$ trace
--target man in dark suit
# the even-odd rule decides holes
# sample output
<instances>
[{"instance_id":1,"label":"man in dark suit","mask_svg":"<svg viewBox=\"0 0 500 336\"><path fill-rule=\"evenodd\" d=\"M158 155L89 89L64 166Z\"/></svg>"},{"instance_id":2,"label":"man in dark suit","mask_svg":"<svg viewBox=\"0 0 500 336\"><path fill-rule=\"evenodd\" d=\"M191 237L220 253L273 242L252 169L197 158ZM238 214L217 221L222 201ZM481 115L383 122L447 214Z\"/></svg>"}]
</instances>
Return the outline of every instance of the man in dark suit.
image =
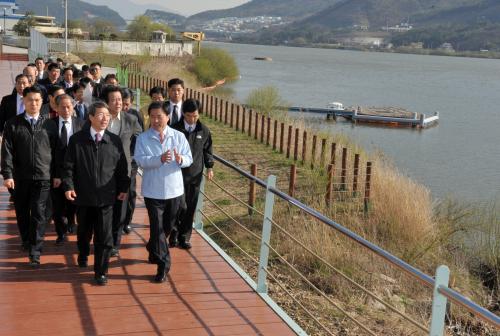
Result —
<instances>
[{"instance_id":1,"label":"man in dark suit","mask_svg":"<svg viewBox=\"0 0 500 336\"><path fill-rule=\"evenodd\" d=\"M126 155L128 170L128 175L130 177L132 160L136 138L142 130L136 117L131 114L122 111L123 107L122 98L122 93L120 88L116 86L105 86L102 93L102 97L108 105L111 118L107 130L112 133L120 137ZM114 247L111 256L118 256L128 202L125 198L124 202L117 201L114 206L113 213L113 235Z\"/></svg>"},{"instance_id":2,"label":"man in dark suit","mask_svg":"<svg viewBox=\"0 0 500 336\"><path fill-rule=\"evenodd\" d=\"M53 118L57 117L57 107L56 100L57 96L64 94L65 94L65 92L63 88L57 85L54 85L49 87L48 91L48 102L42 105L42 107L40 113L49 117L49 118Z\"/></svg>"},{"instance_id":3,"label":"man in dark suit","mask_svg":"<svg viewBox=\"0 0 500 336\"><path fill-rule=\"evenodd\" d=\"M174 125L181 120L183 110L182 106L184 91L184 81L178 78L174 78L169 80L167 84L168 85L169 107L170 119L169 124L170 126Z\"/></svg>"},{"instance_id":4,"label":"man in dark suit","mask_svg":"<svg viewBox=\"0 0 500 336\"><path fill-rule=\"evenodd\" d=\"M53 178L53 183L51 191L52 203L52 214L57 234L56 245L62 245L66 239L66 234L73 231L75 220L76 209L73 203L66 199L61 184L61 178L65 154L70 137L75 133L81 130L85 122L73 116L73 100L67 93L56 97L58 117L51 119L54 123L59 131L59 138L57 142L55 154L56 166Z\"/></svg>"},{"instance_id":5,"label":"man in dark suit","mask_svg":"<svg viewBox=\"0 0 500 336\"><path fill-rule=\"evenodd\" d=\"M190 239L192 231L193 220L200 191L200 185L202 180L204 168L207 168L207 177L210 181L213 177L213 169L214 163L212 151L212 140L210 131L199 119L199 113L202 109L199 101L192 99L187 99L183 104L183 119L172 127L183 133L188 141L192 153L193 161L191 166L182 169L186 207L180 213L176 231L171 232L170 242L175 244L177 234L178 247L185 249L191 249Z\"/></svg>"},{"instance_id":6,"label":"man in dark suit","mask_svg":"<svg viewBox=\"0 0 500 336\"><path fill-rule=\"evenodd\" d=\"M62 70L62 75L58 84L60 86L65 90L66 90L72 87L74 83L73 82L73 70L71 67L67 67Z\"/></svg>"},{"instance_id":7,"label":"man in dark suit","mask_svg":"<svg viewBox=\"0 0 500 336\"><path fill-rule=\"evenodd\" d=\"M7 121L4 129L1 156L1 164L4 186L11 189L15 189L14 203L17 221L24 249L29 248L30 265L35 266L39 265L45 230L46 219L45 210L50 191L50 179L53 174L55 165L54 154L58 136L55 124L45 116L40 114L40 110L42 103L41 91L37 86L24 88L23 95L23 100L25 107L25 112Z\"/></svg>"},{"instance_id":8,"label":"man in dark suit","mask_svg":"<svg viewBox=\"0 0 500 336\"><path fill-rule=\"evenodd\" d=\"M61 70L57 64L58 63L53 63L48 66L47 71L48 75L47 78L38 81L38 85L44 86L47 91L49 90L51 86L56 85L57 85L60 79Z\"/></svg>"},{"instance_id":9,"label":"man in dark suit","mask_svg":"<svg viewBox=\"0 0 500 336\"><path fill-rule=\"evenodd\" d=\"M75 83L71 89L71 93L74 99L75 104L74 107L74 113L75 115L78 119L86 121L88 118L88 108L86 104L84 103L83 98L84 94L85 86L84 84L77 82L79 83Z\"/></svg>"},{"instance_id":10,"label":"man in dark suit","mask_svg":"<svg viewBox=\"0 0 500 336\"><path fill-rule=\"evenodd\" d=\"M29 82L29 78L22 74L16 76L15 81L15 92L9 95L3 97L0 104L0 135L3 133L5 122L17 115L22 114L25 110L23 99L23 90L27 87L31 86Z\"/></svg>"},{"instance_id":11,"label":"man in dark suit","mask_svg":"<svg viewBox=\"0 0 500 336\"><path fill-rule=\"evenodd\" d=\"M48 77L47 71L45 69L45 63L43 58L42 57L38 57L35 59L35 63L37 70L37 76L36 81L38 82Z\"/></svg>"},{"instance_id":12,"label":"man in dark suit","mask_svg":"<svg viewBox=\"0 0 500 336\"><path fill-rule=\"evenodd\" d=\"M79 251L78 262L79 267L87 267L87 260L90 253L90 242L94 233L94 250L95 260L94 264L95 280L98 285L106 285L110 253L113 246L112 225L113 205L117 199L123 201L126 197L130 181L127 172L127 162L121 141L119 137L106 130L110 119L110 114L106 103L99 101L92 104L89 108L89 126L74 134L70 139L66 153L63 172L63 187L67 199L76 203L78 224L77 233L77 243Z\"/></svg>"}]
</instances>

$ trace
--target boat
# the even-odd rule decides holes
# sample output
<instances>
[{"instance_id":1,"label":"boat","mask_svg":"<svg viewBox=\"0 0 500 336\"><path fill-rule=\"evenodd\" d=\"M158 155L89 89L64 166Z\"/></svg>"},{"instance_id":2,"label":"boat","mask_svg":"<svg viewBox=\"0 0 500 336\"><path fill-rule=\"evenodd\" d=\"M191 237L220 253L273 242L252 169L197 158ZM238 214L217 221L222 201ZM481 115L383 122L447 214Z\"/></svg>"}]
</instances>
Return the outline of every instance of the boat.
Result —
<instances>
[{"instance_id":1,"label":"boat","mask_svg":"<svg viewBox=\"0 0 500 336\"><path fill-rule=\"evenodd\" d=\"M270 61L272 61L272 58L270 57L254 57L254 60Z\"/></svg>"}]
</instances>

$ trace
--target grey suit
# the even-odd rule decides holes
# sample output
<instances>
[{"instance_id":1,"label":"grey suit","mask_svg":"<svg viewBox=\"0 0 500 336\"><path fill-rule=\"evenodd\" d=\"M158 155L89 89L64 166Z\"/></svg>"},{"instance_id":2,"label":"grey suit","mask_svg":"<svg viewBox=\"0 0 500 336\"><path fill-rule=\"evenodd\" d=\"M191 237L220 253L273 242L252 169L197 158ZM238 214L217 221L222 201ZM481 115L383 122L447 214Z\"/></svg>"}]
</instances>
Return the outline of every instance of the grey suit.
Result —
<instances>
[{"instance_id":1,"label":"grey suit","mask_svg":"<svg viewBox=\"0 0 500 336\"><path fill-rule=\"evenodd\" d=\"M121 111L120 114L120 128L118 134L122 142L128 166L128 175L130 178L132 171L132 156L134 152L136 137L143 131L138 121L137 117L129 113ZM114 246L117 250L120 245L122 232L125 223L128 201L128 199L121 201L116 201L113 208L113 240Z\"/></svg>"}]
</instances>

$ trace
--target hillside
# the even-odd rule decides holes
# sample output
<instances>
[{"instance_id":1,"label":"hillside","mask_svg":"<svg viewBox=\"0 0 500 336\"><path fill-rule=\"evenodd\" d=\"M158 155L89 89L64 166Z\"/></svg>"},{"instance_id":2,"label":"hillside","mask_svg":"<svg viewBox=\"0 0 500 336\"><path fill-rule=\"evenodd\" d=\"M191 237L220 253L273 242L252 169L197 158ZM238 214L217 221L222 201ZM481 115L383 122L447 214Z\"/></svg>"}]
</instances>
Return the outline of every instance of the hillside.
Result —
<instances>
[{"instance_id":1,"label":"hillside","mask_svg":"<svg viewBox=\"0 0 500 336\"><path fill-rule=\"evenodd\" d=\"M233 8L222 10L214 10L202 12L194 15L188 18L188 24L212 20L227 17L241 17L264 16L276 16L298 18L303 18L318 12L342 0L310 0L306 1L300 0L253 0L241 5Z\"/></svg>"},{"instance_id":2,"label":"hillside","mask_svg":"<svg viewBox=\"0 0 500 336\"><path fill-rule=\"evenodd\" d=\"M153 10L149 9L143 14L146 16L150 17L153 21L162 23L166 24L170 26L177 26L182 25L185 21L186 19L187 18L181 15L169 12L158 10Z\"/></svg>"},{"instance_id":3,"label":"hillside","mask_svg":"<svg viewBox=\"0 0 500 336\"><path fill-rule=\"evenodd\" d=\"M97 18L110 21L118 26L122 26L126 25L125 20L115 11L106 6L97 6L78 0L68 1L69 6L68 15L68 19L75 20L80 19L91 22ZM19 7L18 13L23 13L30 11L38 15L47 15L47 8L49 9L48 16L55 16L57 21L61 24L64 20L64 9L61 5L61 0L46 0L42 1L34 0L17 0L16 2Z\"/></svg>"},{"instance_id":4,"label":"hillside","mask_svg":"<svg viewBox=\"0 0 500 336\"><path fill-rule=\"evenodd\" d=\"M415 19L421 26L432 25L454 24L467 25L474 25L480 23L500 23L500 3L496 0L484 0L477 3L447 10L440 11L434 14L422 17L416 17Z\"/></svg>"},{"instance_id":5,"label":"hillside","mask_svg":"<svg viewBox=\"0 0 500 336\"><path fill-rule=\"evenodd\" d=\"M369 30L378 30L382 27L388 25L395 25L409 20L413 23L415 17L424 18L438 13L444 11L463 7L464 5L477 3L479 0L345 0L334 5L298 23L299 26L317 26L327 28L344 28L359 25L368 26Z\"/></svg>"}]
</instances>

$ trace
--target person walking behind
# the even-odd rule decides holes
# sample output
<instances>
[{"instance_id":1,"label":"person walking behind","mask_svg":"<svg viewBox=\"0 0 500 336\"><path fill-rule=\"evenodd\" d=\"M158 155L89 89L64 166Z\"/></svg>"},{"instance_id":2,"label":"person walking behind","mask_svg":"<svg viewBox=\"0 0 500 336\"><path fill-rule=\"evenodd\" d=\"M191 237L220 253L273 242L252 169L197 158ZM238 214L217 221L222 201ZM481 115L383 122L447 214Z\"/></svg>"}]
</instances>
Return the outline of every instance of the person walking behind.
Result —
<instances>
[{"instance_id":1,"label":"person walking behind","mask_svg":"<svg viewBox=\"0 0 500 336\"><path fill-rule=\"evenodd\" d=\"M78 267L87 267L90 250L90 241L94 235L94 279L98 285L106 285L110 253L113 246L112 226L113 208L115 201L125 199L128 190L129 182L126 158L120 138L106 130L110 119L109 107L103 102L99 101L92 104L89 108L89 117L90 125L85 127L70 138L65 157L62 182L66 198L76 203L78 225L77 229L78 261Z\"/></svg>"},{"instance_id":2,"label":"person walking behind","mask_svg":"<svg viewBox=\"0 0 500 336\"><path fill-rule=\"evenodd\" d=\"M204 168L207 168L207 177L210 181L213 177L213 170L214 162L212 152L212 140L210 131L199 119L199 113L202 109L199 101L192 99L188 99L183 102L183 119L172 127L183 133L188 140L193 158L192 166L182 169L186 206L186 208L181 211L176 229L177 232L173 231L172 235L177 235L178 247L185 249L191 249L190 239L192 231L193 219L200 191L200 187L203 175ZM170 241L175 241L175 238L171 238Z\"/></svg>"},{"instance_id":3,"label":"person walking behind","mask_svg":"<svg viewBox=\"0 0 500 336\"><path fill-rule=\"evenodd\" d=\"M55 166L53 184L51 189L52 207L52 214L57 234L56 245L61 245L67 240L66 235L68 232L72 234L75 223L75 219L76 209L73 203L66 199L64 192L61 186L61 177L65 155L70 137L75 133L81 130L85 122L73 116L73 106L74 102L70 95L64 94L56 98L58 117L52 119L58 130L59 134L55 152Z\"/></svg>"},{"instance_id":4,"label":"person walking behind","mask_svg":"<svg viewBox=\"0 0 500 336\"><path fill-rule=\"evenodd\" d=\"M169 234L177 218L179 209L183 200L184 189L181 168L189 167L192 163L192 157L189 145L184 135L168 126L169 116L169 108L168 103L154 102L147 108L151 125L149 130L139 135L137 139L134 156L137 163L143 170L142 185L142 193L148 213L150 224L150 237L147 247L149 254L149 261L157 264L157 272L153 280L159 283L164 282L171 265L170 257L166 238Z\"/></svg>"},{"instance_id":5,"label":"person walking behind","mask_svg":"<svg viewBox=\"0 0 500 336\"><path fill-rule=\"evenodd\" d=\"M12 118L5 125L1 153L1 167L4 180L4 186L15 191L14 203L17 222L24 250L29 250L29 264L37 267L40 263L40 256L42 249L47 219L45 213L46 204L50 194L50 180L53 175L55 164L54 155L58 133L56 125L45 116L40 114L42 103L42 92L37 86L24 88L23 95L23 100L25 112Z\"/></svg>"}]
</instances>

